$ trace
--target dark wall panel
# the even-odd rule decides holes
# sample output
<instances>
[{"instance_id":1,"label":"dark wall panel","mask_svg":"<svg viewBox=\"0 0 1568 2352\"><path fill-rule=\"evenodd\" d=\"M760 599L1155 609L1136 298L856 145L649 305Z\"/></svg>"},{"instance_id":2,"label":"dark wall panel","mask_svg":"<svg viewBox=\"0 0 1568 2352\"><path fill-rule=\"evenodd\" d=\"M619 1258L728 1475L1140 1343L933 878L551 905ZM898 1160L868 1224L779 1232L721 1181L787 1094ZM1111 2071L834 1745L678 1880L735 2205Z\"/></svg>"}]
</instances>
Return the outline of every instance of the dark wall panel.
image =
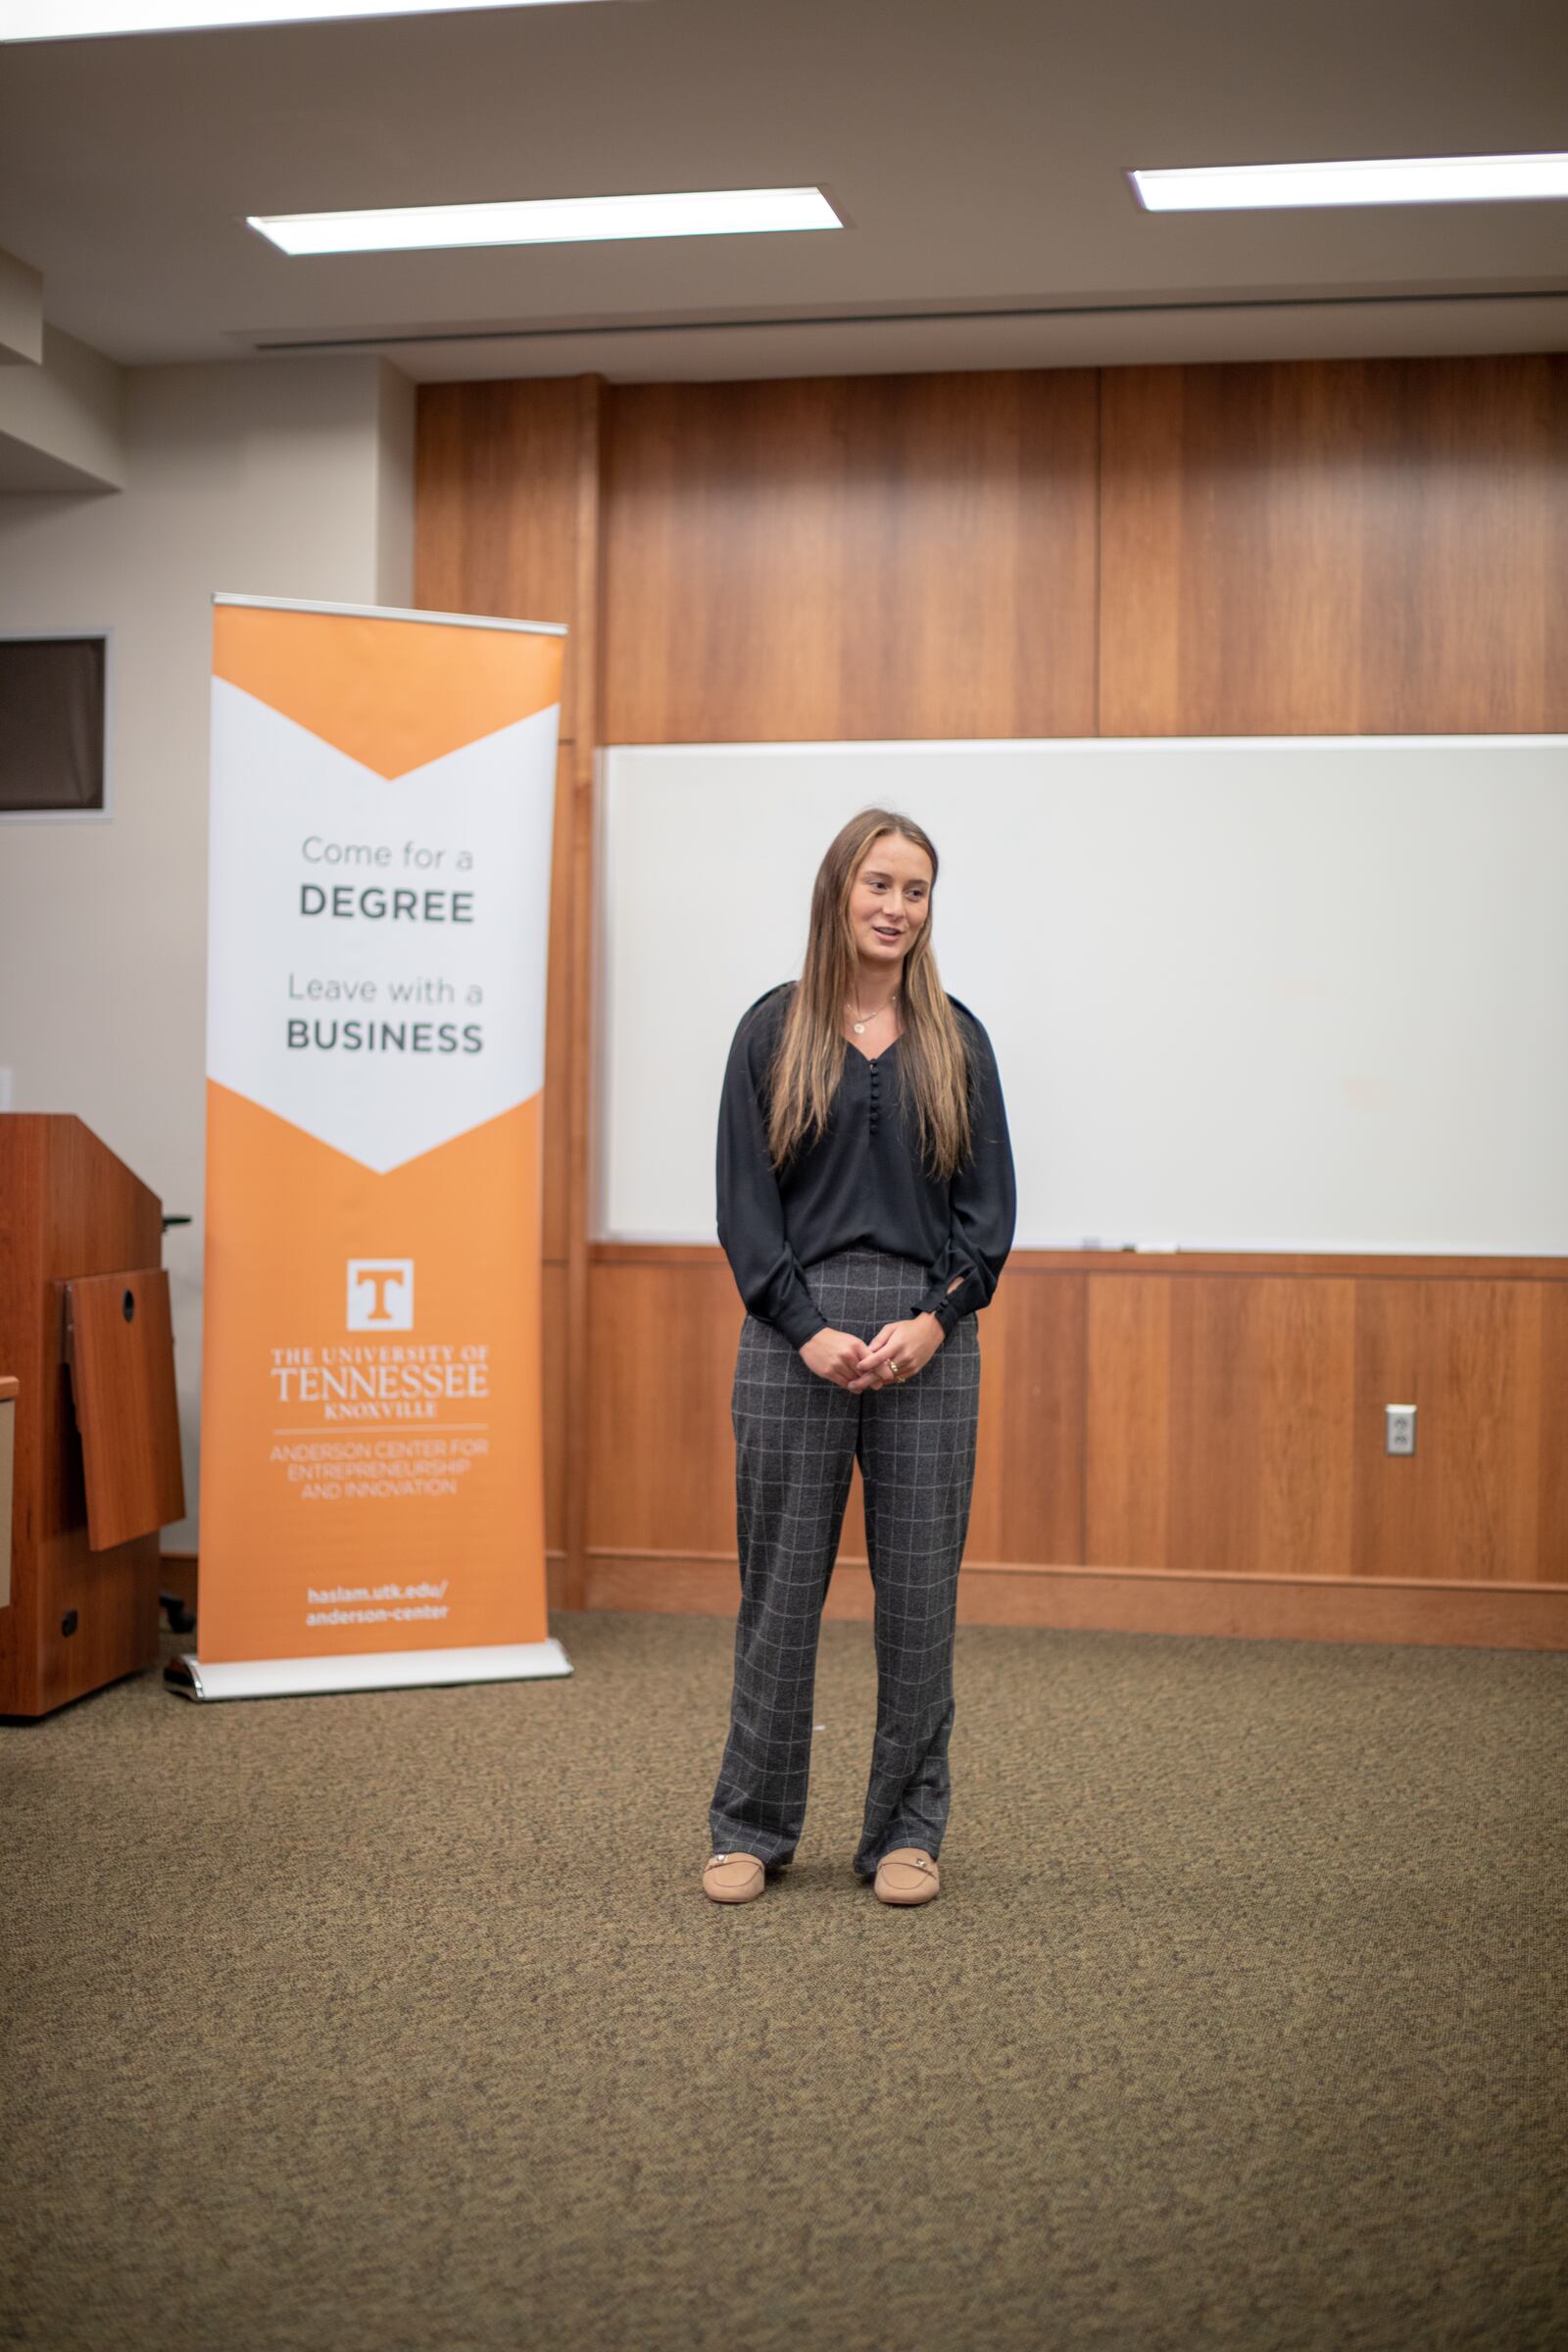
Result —
<instances>
[{"instance_id":1,"label":"dark wall panel","mask_svg":"<svg viewBox=\"0 0 1568 2352\"><path fill-rule=\"evenodd\" d=\"M1318 363L1107 370L1102 379L1100 730L1111 735L1554 731L1568 724L1568 357Z\"/></svg>"},{"instance_id":2,"label":"dark wall panel","mask_svg":"<svg viewBox=\"0 0 1568 2352\"><path fill-rule=\"evenodd\" d=\"M853 739L1079 734L1094 731L1097 379L1080 370L618 388L610 398L606 464L603 741L613 742Z\"/></svg>"}]
</instances>

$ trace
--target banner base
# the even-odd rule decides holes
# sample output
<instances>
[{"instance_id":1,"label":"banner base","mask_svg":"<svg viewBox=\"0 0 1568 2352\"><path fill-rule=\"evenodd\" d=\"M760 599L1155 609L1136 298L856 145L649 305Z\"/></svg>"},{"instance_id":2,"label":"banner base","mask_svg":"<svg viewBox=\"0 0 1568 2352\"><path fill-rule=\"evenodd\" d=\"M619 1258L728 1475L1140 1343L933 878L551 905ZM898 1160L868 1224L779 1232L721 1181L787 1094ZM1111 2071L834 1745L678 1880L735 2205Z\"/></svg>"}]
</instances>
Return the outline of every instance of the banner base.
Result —
<instances>
[{"instance_id":1,"label":"banner base","mask_svg":"<svg viewBox=\"0 0 1568 2352\"><path fill-rule=\"evenodd\" d=\"M194 1700L220 1700L372 1690L569 1676L573 1670L560 1642L552 1638L541 1642L416 1651L351 1654L335 1657L205 1662L194 1653L182 1653L164 1667L164 1680L170 1688Z\"/></svg>"}]
</instances>

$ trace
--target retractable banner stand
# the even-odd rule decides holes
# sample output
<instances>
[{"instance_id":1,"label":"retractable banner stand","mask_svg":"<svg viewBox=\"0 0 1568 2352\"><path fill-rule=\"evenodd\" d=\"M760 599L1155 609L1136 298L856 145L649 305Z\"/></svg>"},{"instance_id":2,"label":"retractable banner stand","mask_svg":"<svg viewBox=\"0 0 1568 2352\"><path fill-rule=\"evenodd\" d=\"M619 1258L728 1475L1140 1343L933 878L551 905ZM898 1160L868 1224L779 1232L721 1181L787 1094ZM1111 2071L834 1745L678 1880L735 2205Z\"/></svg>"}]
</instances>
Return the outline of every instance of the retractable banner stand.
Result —
<instances>
[{"instance_id":1,"label":"retractable banner stand","mask_svg":"<svg viewBox=\"0 0 1568 2352\"><path fill-rule=\"evenodd\" d=\"M540 1374L541 1131L551 842L564 630L500 621L220 596L215 604L210 879L206 1284L198 1652L169 1669L172 1684L206 1699L569 1673L546 1622Z\"/></svg>"}]
</instances>

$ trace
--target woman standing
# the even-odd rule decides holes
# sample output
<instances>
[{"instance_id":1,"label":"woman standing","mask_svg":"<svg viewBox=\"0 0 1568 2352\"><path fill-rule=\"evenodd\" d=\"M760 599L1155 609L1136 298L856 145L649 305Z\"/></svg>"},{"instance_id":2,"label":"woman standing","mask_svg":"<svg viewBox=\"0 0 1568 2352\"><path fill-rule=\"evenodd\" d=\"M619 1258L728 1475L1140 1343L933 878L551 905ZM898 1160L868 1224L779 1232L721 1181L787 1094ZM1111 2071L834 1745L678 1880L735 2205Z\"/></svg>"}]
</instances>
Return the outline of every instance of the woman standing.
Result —
<instances>
[{"instance_id":1,"label":"woman standing","mask_svg":"<svg viewBox=\"0 0 1568 2352\"><path fill-rule=\"evenodd\" d=\"M806 1814L817 1636L855 1460L861 1464L874 1609L879 1702L863 1826L854 1868L885 1903L923 1904L939 1892L937 1859L948 1811L955 1601L972 1491L980 1368L975 1311L991 1299L1011 1243L1015 1209L1013 1166L999 1075L986 1030L940 983L930 932L937 851L911 819L874 808L850 820L831 844L815 878L803 977L771 990L743 1015L730 1053L720 1103L717 1157L718 1233L746 1306L733 1390L741 1588L730 1730L710 1816L713 1846L702 1886L716 1902L750 1901L795 1851Z\"/></svg>"}]
</instances>

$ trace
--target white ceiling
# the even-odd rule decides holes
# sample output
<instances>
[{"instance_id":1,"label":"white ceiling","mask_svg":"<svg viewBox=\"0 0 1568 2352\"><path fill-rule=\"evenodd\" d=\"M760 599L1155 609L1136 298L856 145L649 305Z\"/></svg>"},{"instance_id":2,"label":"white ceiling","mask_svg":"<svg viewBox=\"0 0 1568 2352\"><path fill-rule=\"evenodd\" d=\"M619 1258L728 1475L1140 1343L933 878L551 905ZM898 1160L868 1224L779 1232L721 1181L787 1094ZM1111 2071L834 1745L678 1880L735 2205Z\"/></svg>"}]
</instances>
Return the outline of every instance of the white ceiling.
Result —
<instances>
[{"instance_id":1,"label":"white ceiling","mask_svg":"<svg viewBox=\"0 0 1568 2352\"><path fill-rule=\"evenodd\" d=\"M616 380L1180 359L1568 348L1568 202L1157 218L1139 211L1122 176L1128 166L1544 150L1568 143L1568 14L1560 0L610 0L604 4L0 47L0 245L43 272L49 320L127 365L236 356L274 346L382 349L417 378L601 370ZM244 226L245 214L814 181L828 187L853 226L826 234L289 260Z\"/></svg>"}]
</instances>

